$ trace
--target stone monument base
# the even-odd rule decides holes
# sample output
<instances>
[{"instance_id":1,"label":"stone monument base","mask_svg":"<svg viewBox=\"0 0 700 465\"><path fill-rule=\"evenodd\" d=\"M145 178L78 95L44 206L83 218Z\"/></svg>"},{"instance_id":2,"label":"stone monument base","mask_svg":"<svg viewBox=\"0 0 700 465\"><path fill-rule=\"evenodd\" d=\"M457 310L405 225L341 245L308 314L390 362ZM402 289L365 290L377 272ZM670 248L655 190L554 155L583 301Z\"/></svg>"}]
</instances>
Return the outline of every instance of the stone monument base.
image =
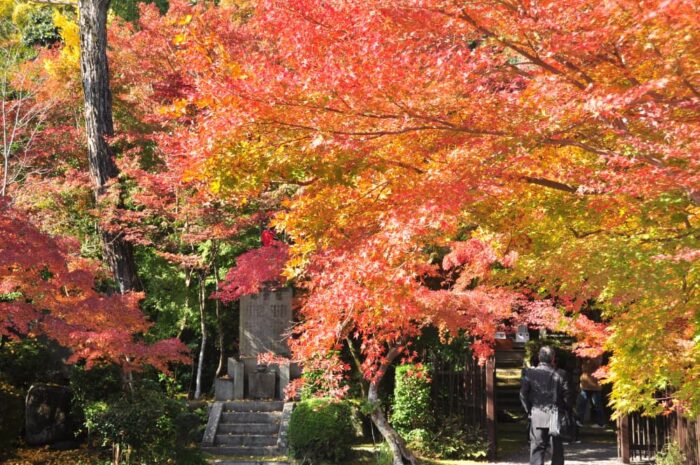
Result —
<instances>
[{"instance_id":1,"label":"stone monument base","mask_svg":"<svg viewBox=\"0 0 700 465\"><path fill-rule=\"evenodd\" d=\"M285 400L285 391L291 380L300 377L301 373L300 367L295 363L278 363L270 364L261 369L258 365L256 357L242 357L240 361L230 357L227 363L228 378L220 378L215 381L216 400L235 400L247 398L256 399L270 399Z\"/></svg>"}]
</instances>

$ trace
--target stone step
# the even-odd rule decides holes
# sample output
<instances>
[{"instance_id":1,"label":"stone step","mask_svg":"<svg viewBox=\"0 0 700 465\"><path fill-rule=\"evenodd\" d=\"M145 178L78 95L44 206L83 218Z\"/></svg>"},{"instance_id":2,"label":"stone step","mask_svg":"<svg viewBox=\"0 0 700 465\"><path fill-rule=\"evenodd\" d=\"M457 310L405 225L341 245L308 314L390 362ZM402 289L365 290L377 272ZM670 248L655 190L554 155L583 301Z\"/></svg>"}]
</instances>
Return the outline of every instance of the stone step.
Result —
<instances>
[{"instance_id":1,"label":"stone step","mask_svg":"<svg viewBox=\"0 0 700 465\"><path fill-rule=\"evenodd\" d=\"M520 399L514 398L516 399L503 399L499 397L499 398L496 399L496 404L501 405L520 405Z\"/></svg>"},{"instance_id":2,"label":"stone step","mask_svg":"<svg viewBox=\"0 0 700 465\"><path fill-rule=\"evenodd\" d=\"M277 435L252 435L230 434L217 434L216 437L215 444L221 446L231 446L258 447L277 446Z\"/></svg>"},{"instance_id":3,"label":"stone step","mask_svg":"<svg viewBox=\"0 0 700 465\"><path fill-rule=\"evenodd\" d=\"M218 456L228 456L232 458L236 457L248 459L252 457L255 460L261 460L257 457L276 457L284 455L284 451L281 451L277 446L258 447L226 446L209 446L205 447L202 447L202 451L211 455Z\"/></svg>"},{"instance_id":4,"label":"stone step","mask_svg":"<svg viewBox=\"0 0 700 465\"><path fill-rule=\"evenodd\" d=\"M217 432L220 434L276 434L279 432L279 424L275 422L273 423L220 423Z\"/></svg>"},{"instance_id":5,"label":"stone step","mask_svg":"<svg viewBox=\"0 0 700 465\"><path fill-rule=\"evenodd\" d=\"M519 389L498 389L496 394L498 399L505 398L514 398L519 399L520 391Z\"/></svg>"},{"instance_id":6,"label":"stone step","mask_svg":"<svg viewBox=\"0 0 700 465\"><path fill-rule=\"evenodd\" d=\"M262 412L281 411L284 405L284 401L235 401L233 402L225 402L224 407L224 411L229 412Z\"/></svg>"},{"instance_id":7,"label":"stone step","mask_svg":"<svg viewBox=\"0 0 700 465\"><path fill-rule=\"evenodd\" d=\"M225 423L279 423L282 412L279 412L222 412L221 417L220 424Z\"/></svg>"},{"instance_id":8,"label":"stone step","mask_svg":"<svg viewBox=\"0 0 700 465\"><path fill-rule=\"evenodd\" d=\"M515 379L497 379L495 384L497 389L501 390L502 389L515 389L519 390L521 385L521 378Z\"/></svg>"},{"instance_id":9,"label":"stone step","mask_svg":"<svg viewBox=\"0 0 700 465\"><path fill-rule=\"evenodd\" d=\"M232 458L221 458L219 459L211 459L207 461L212 465L291 465L289 461L285 460L276 460L274 457L269 460L263 459L254 459L256 460L241 458L242 459Z\"/></svg>"}]
</instances>

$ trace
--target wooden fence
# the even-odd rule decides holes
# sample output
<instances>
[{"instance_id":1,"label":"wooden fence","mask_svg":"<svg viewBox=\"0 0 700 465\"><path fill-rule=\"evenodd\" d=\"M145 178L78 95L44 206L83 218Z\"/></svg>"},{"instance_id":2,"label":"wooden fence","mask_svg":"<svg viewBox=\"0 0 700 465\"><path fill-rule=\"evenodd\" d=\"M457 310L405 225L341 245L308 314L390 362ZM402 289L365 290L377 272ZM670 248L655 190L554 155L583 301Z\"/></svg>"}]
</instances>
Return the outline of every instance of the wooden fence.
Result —
<instances>
[{"instance_id":1,"label":"wooden fence","mask_svg":"<svg viewBox=\"0 0 700 465\"><path fill-rule=\"evenodd\" d=\"M618 421L618 448L619 456L624 463L651 462L669 441L677 442L686 457L685 465L700 465L700 416L695 421L674 413L666 416L646 417L639 414L634 414L622 417Z\"/></svg>"},{"instance_id":2,"label":"wooden fence","mask_svg":"<svg viewBox=\"0 0 700 465\"><path fill-rule=\"evenodd\" d=\"M432 398L436 418L459 417L465 425L477 426L484 431L490 446L489 456L495 459L496 441L495 422L496 418L495 401L495 361L492 357L487 363L480 365L469 352L464 357L456 361L452 360L431 359L432 371Z\"/></svg>"},{"instance_id":3,"label":"wooden fence","mask_svg":"<svg viewBox=\"0 0 700 465\"><path fill-rule=\"evenodd\" d=\"M700 417L691 420L682 416L678 415L675 422L672 426L671 432L671 436L679 445L686 457L686 461L687 465L700 465Z\"/></svg>"}]
</instances>

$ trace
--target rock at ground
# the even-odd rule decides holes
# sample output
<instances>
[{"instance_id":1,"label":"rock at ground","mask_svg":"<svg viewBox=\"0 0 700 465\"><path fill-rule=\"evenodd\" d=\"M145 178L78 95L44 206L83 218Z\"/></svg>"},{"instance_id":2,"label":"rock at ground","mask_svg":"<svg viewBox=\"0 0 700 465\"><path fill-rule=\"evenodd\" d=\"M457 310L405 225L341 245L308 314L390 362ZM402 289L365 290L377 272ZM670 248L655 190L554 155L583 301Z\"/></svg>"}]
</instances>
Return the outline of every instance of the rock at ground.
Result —
<instances>
[{"instance_id":1,"label":"rock at ground","mask_svg":"<svg viewBox=\"0 0 700 465\"><path fill-rule=\"evenodd\" d=\"M75 426L70 416L72 393L68 387L39 383L31 386L26 397L25 412L26 441L28 445L48 445L73 441L75 437Z\"/></svg>"}]
</instances>

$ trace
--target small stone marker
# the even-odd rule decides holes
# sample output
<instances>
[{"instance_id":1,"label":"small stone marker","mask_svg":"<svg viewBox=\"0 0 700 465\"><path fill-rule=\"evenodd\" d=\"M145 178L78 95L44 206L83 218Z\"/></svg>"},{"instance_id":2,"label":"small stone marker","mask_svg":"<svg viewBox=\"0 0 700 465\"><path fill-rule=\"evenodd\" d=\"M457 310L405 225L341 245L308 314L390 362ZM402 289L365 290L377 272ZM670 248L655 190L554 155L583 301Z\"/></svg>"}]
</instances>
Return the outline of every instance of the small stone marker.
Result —
<instances>
[{"instance_id":1,"label":"small stone marker","mask_svg":"<svg viewBox=\"0 0 700 465\"><path fill-rule=\"evenodd\" d=\"M525 325L519 325L517 329L517 332L515 336L515 342L520 343L527 343L530 339L528 327Z\"/></svg>"},{"instance_id":2,"label":"small stone marker","mask_svg":"<svg viewBox=\"0 0 700 465\"><path fill-rule=\"evenodd\" d=\"M229 377L233 378L233 399L243 399L244 395L244 366L243 362L237 361L234 357L229 357L227 365L227 372Z\"/></svg>"},{"instance_id":3,"label":"small stone marker","mask_svg":"<svg viewBox=\"0 0 700 465\"><path fill-rule=\"evenodd\" d=\"M248 381L249 393L249 397L253 399L271 399L275 397L275 391L276 377L273 371L266 370L266 371L259 370L249 375Z\"/></svg>"},{"instance_id":4,"label":"small stone marker","mask_svg":"<svg viewBox=\"0 0 700 465\"><path fill-rule=\"evenodd\" d=\"M214 444L220 418L223 410L224 404L221 402L214 402L210 408L208 420L205 430L202 442L204 445L208 445L210 446Z\"/></svg>"},{"instance_id":5,"label":"small stone marker","mask_svg":"<svg viewBox=\"0 0 700 465\"><path fill-rule=\"evenodd\" d=\"M215 400L220 401L230 400L234 399L234 380L230 378L215 378Z\"/></svg>"},{"instance_id":6,"label":"small stone marker","mask_svg":"<svg viewBox=\"0 0 700 465\"><path fill-rule=\"evenodd\" d=\"M290 364L279 364L278 366L279 382L277 388L277 396L280 400L285 398L285 388L289 385L290 379Z\"/></svg>"},{"instance_id":7,"label":"small stone marker","mask_svg":"<svg viewBox=\"0 0 700 465\"><path fill-rule=\"evenodd\" d=\"M59 442L74 440L74 426L70 417L72 393L68 387L38 383L31 386L27 394L26 401L25 417L26 443L31 446L52 444Z\"/></svg>"}]
</instances>

